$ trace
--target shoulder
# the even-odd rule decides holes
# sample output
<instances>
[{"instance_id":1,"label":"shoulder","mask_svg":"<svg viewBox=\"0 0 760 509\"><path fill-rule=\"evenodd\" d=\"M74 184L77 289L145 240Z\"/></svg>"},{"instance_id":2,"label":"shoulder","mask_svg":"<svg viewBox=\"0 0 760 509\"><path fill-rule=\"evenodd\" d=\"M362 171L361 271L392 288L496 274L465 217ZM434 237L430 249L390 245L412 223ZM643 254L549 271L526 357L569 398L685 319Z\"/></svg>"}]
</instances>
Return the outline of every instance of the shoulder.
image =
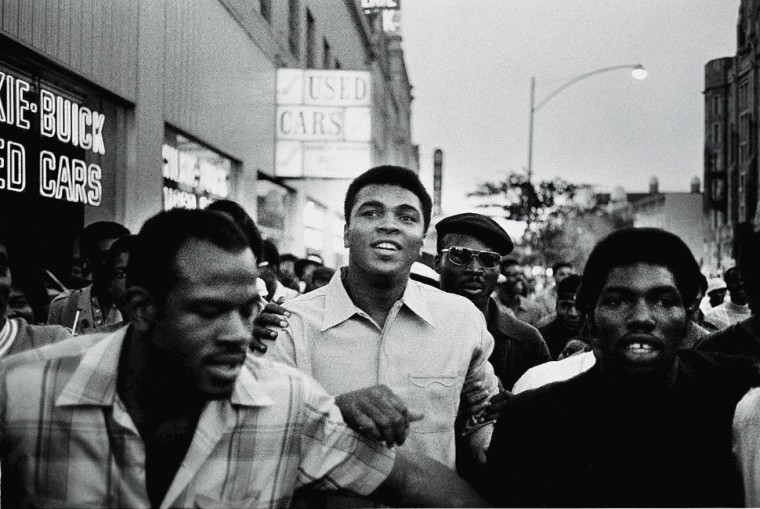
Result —
<instances>
[{"instance_id":1,"label":"shoulder","mask_svg":"<svg viewBox=\"0 0 760 509\"><path fill-rule=\"evenodd\" d=\"M109 336L108 334L88 334L77 336L68 336L60 341L37 348L9 356L0 361L0 368L7 370L22 365L38 362L46 363L48 361L57 359L82 356L91 347L96 343ZM68 333L67 329L61 328L62 329Z\"/></svg>"},{"instance_id":2,"label":"shoulder","mask_svg":"<svg viewBox=\"0 0 760 509\"><path fill-rule=\"evenodd\" d=\"M694 348L701 351L723 352L729 354L749 354L753 350L760 350L760 339L755 336L752 331L752 317L741 322L736 323L716 332L711 333L698 341Z\"/></svg>"},{"instance_id":3,"label":"shoulder","mask_svg":"<svg viewBox=\"0 0 760 509\"><path fill-rule=\"evenodd\" d=\"M517 340L530 343L538 343L543 342L543 338L541 332L535 327L514 317L508 312L498 306L494 306L498 328L508 336Z\"/></svg>"},{"instance_id":4,"label":"shoulder","mask_svg":"<svg viewBox=\"0 0 760 509\"><path fill-rule=\"evenodd\" d=\"M253 377L257 384L261 384L267 394L272 397L275 403L285 403L289 401L292 405L296 401L308 402L317 399L327 400L332 399L317 381L299 369L271 359L250 354L246 357L245 368Z\"/></svg>"},{"instance_id":5,"label":"shoulder","mask_svg":"<svg viewBox=\"0 0 760 509\"><path fill-rule=\"evenodd\" d=\"M708 385L713 393L725 392L735 394L743 394L752 387L760 385L760 366L756 360L747 356L725 354L721 353L689 350L683 350L678 353L679 361L685 378L693 380L699 383Z\"/></svg>"},{"instance_id":6,"label":"shoulder","mask_svg":"<svg viewBox=\"0 0 760 509\"><path fill-rule=\"evenodd\" d=\"M750 426L760 427L760 388L753 388L748 391L737 404L734 417L734 428Z\"/></svg>"},{"instance_id":7,"label":"shoulder","mask_svg":"<svg viewBox=\"0 0 760 509\"><path fill-rule=\"evenodd\" d=\"M512 412L536 414L545 413L564 413L574 406L573 402L580 397L591 396L588 391L592 382L592 372L579 372L575 376L562 380L556 380L515 395L508 405Z\"/></svg>"},{"instance_id":8,"label":"shoulder","mask_svg":"<svg viewBox=\"0 0 760 509\"><path fill-rule=\"evenodd\" d=\"M18 338L25 337L30 340L30 346L35 348L65 340L73 336L67 328L60 325L50 324L52 325L37 325L29 324L22 320L19 320L20 324Z\"/></svg>"}]
</instances>

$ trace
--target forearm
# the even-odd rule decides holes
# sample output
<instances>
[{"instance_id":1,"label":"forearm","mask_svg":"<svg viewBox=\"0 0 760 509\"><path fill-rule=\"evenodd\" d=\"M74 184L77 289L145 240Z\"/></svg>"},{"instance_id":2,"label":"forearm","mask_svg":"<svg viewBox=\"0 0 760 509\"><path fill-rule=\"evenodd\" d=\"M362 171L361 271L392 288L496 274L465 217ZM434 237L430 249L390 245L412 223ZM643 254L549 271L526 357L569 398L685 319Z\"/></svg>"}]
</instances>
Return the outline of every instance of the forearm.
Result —
<instances>
[{"instance_id":1,"label":"forearm","mask_svg":"<svg viewBox=\"0 0 760 509\"><path fill-rule=\"evenodd\" d=\"M398 449L395 463L390 475L385 481L371 496L375 500L396 506L439 507L491 507L487 502L476 490L453 471L434 459L420 454L410 454Z\"/></svg>"}]
</instances>

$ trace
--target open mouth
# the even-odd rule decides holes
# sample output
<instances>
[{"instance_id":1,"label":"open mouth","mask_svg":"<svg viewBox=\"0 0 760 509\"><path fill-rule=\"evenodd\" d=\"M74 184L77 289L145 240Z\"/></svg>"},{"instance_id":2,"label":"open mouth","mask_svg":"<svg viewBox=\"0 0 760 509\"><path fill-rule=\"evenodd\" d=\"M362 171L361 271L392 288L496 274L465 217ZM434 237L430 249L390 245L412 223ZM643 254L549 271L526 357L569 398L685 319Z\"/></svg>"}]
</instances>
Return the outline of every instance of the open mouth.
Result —
<instances>
[{"instance_id":1,"label":"open mouth","mask_svg":"<svg viewBox=\"0 0 760 509\"><path fill-rule=\"evenodd\" d=\"M236 356L221 356L217 358L212 358L207 364L207 368L213 377L221 380L232 381L237 378L245 359L244 356Z\"/></svg>"},{"instance_id":2,"label":"open mouth","mask_svg":"<svg viewBox=\"0 0 760 509\"><path fill-rule=\"evenodd\" d=\"M661 354L661 350L660 346L646 341L634 341L624 346L622 352L624 357L629 361L635 363L647 363L657 360Z\"/></svg>"},{"instance_id":3,"label":"open mouth","mask_svg":"<svg viewBox=\"0 0 760 509\"><path fill-rule=\"evenodd\" d=\"M382 242L373 243L372 246L374 248L381 251L391 253L396 252L401 250L401 246L397 243L390 241L380 241Z\"/></svg>"}]
</instances>

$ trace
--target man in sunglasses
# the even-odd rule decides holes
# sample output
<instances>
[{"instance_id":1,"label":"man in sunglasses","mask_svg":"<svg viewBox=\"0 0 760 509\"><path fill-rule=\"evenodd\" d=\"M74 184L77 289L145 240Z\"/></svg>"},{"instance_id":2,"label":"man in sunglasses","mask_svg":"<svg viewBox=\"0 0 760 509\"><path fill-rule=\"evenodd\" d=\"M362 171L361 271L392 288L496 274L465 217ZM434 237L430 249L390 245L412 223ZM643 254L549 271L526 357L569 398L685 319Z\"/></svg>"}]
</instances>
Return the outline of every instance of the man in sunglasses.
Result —
<instances>
[{"instance_id":1,"label":"man in sunglasses","mask_svg":"<svg viewBox=\"0 0 760 509\"><path fill-rule=\"evenodd\" d=\"M513 243L506 231L491 218L477 213L462 213L445 218L436 224L437 244L436 268L440 275L440 286L442 290L463 296L472 302L485 316L487 328L495 340L494 350L489 359L505 389L510 389L525 371L534 366L551 360L548 348L537 329L517 319L496 303L491 296L496 286L502 257L508 255L513 249Z\"/></svg>"}]
</instances>

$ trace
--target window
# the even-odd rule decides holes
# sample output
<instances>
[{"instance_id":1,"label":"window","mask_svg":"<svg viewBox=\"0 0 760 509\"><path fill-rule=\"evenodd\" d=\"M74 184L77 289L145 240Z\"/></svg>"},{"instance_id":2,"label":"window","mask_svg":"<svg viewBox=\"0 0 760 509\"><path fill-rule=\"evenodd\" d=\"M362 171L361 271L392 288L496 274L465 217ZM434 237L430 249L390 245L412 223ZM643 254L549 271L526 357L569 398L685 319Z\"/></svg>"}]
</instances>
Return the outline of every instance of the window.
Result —
<instances>
[{"instance_id":1,"label":"window","mask_svg":"<svg viewBox=\"0 0 760 509\"><path fill-rule=\"evenodd\" d=\"M752 148L751 142L752 136L751 113L745 113L740 116L739 139L739 162L743 163L749 160Z\"/></svg>"},{"instance_id":2,"label":"window","mask_svg":"<svg viewBox=\"0 0 760 509\"><path fill-rule=\"evenodd\" d=\"M739 105L742 107L747 105L749 97L749 85L747 80L740 84L739 89Z\"/></svg>"},{"instance_id":3,"label":"window","mask_svg":"<svg viewBox=\"0 0 760 509\"><path fill-rule=\"evenodd\" d=\"M326 39L323 39L323 48L322 69L330 69L332 62L332 56L331 49L330 45Z\"/></svg>"},{"instance_id":4,"label":"window","mask_svg":"<svg viewBox=\"0 0 760 509\"><path fill-rule=\"evenodd\" d=\"M721 145L720 134L720 124L718 123L714 123L712 127L712 139L715 146L718 147Z\"/></svg>"},{"instance_id":5,"label":"window","mask_svg":"<svg viewBox=\"0 0 760 509\"><path fill-rule=\"evenodd\" d=\"M259 0L259 8L261 16L268 22L271 22L271 0Z\"/></svg>"},{"instance_id":6,"label":"window","mask_svg":"<svg viewBox=\"0 0 760 509\"><path fill-rule=\"evenodd\" d=\"M739 178L738 193L738 198L739 204L738 208L739 216L739 222L743 222L746 221L746 208L745 185L745 174L740 174Z\"/></svg>"},{"instance_id":7,"label":"window","mask_svg":"<svg viewBox=\"0 0 760 509\"><path fill-rule=\"evenodd\" d=\"M316 49L315 34L316 30L314 18L309 9L306 9L306 16L307 21L306 30L306 68L316 68Z\"/></svg>"},{"instance_id":8,"label":"window","mask_svg":"<svg viewBox=\"0 0 760 509\"><path fill-rule=\"evenodd\" d=\"M713 96L713 100L712 111L713 115L718 115L720 112L720 98L718 95L714 95L716 96Z\"/></svg>"},{"instance_id":9,"label":"window","mask_svg":"<svg viewBox=\"0 0 760 509\"><path fill-rule=\"evenodd\" d=\"M342 67L340 62L337 58L335 61L335 69L341 69Z\"/></svg>"},{"instance_id":10,"label":"window","mask_svg":"<svg viewBox=\"0 0 760 509\"><path fill-rule=\"evenodd\" d=\"M299 48L300 38L300 9L299 0L289 0L289 31L288 42L291 53L297 58L300 54Z\"/></svg>"}]
</instances>

